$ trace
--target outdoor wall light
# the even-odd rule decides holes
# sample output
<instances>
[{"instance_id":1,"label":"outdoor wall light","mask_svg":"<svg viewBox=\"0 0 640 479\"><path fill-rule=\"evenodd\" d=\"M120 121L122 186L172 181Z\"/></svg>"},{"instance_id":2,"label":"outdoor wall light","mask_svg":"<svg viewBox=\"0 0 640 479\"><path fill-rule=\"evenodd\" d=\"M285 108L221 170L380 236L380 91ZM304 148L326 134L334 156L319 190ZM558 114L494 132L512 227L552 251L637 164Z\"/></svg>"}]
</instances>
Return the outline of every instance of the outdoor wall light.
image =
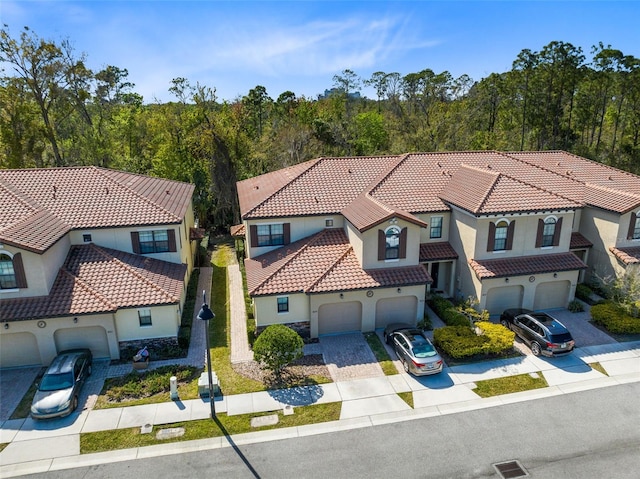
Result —
<instances>
[{"instance_id":1,"label":"outdoor wall light","mask_svg":"<svg viewBox=\"0 0 640 479\"><path fill-rule=\"evenodd\" d=\"M401 293L401 288L397 288L397 293Z\"/></svg>"},{"instance_id":2,"label":"outdoor wall light","mask_svg":"<svg viewBox=\"0 0 640 479\"><path fill-rule=\"evenodd\" d=\"M340 293L340 298L343 299L344 298L344 294L342 293Z\"/></svg>"},{"instance_id":3,"label":"outdoor wall light","mask_svg":"<svg viewBox=\"0 0 640 479\"><path fill-rule=\"evenodd\" d=\"M9 324L5 322L4 327L4 329L9 329Z\"/></svg>"},{"instance_id":4,"label":"outdoor wall light","mask_svg":"<svg viewBox=\"0 0 640 479\"><path fill-rule=\"evenodd\" d=\"M508 283L509 282L509 278L505 278L505 282Z\"/></svg>"},{"instance_id":5,"label":"outdoor wall light","mask_svg":"<svg viewBox=\"0 0 640 479\"><path fill-rule=\"evenodd\" d=\"M78 322L78 318L76 317L74 317L73 320L74 323L77 323Z\"/></svg>"},{"instance_id":6,"label":"outdoor wall light","mask_svg":"<svg viewBox=\"0 0 640 479\"><path fill-rule=\"evenodd\" d=\"M559 273L553 273L553 277L556 278L557 278L558 274Z\"/></svg>"}]
</instances>

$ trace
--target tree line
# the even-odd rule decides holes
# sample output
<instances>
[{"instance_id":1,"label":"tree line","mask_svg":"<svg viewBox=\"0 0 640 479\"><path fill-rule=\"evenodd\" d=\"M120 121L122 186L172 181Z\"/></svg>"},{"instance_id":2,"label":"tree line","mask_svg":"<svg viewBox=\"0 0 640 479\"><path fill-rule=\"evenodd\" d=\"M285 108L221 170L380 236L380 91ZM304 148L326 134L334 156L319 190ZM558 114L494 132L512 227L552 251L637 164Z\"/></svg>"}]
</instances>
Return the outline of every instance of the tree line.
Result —
<instances>
[{"instance_id":1,"label":"tree line","mask_svg":"<svg viewBox=\"0 0 640 479\"><path fill-rule=\"evenodd\" d=\"M456 79L448 72L428 69L408 74L377 72L365 79L348 69L333 77L332 88L312 99L287 91L273 99L262 85L231 101L219 101L214 87L191 83L187 78L174 78L168 88L174 100L164 103L145 103L123 67L109 66L97 72L86 67L86 55L76 53L68 40L47 41L26 27L14 38L6 24L0 31L0 60L6 64L0 80L0 168L56 167L94 165L195 183L194 204L202 225L223 230L240 220L234 186L236 181L323 156L371 155L454 150L564 150L640 175L640 60L602 43L592 47L589 60L580 47L554 40L539 51L521 50L508 72L494 73L477 81L464 74ZM358 94L365 87L376 93L373 99Z\"/></svg>"}]
</instances>

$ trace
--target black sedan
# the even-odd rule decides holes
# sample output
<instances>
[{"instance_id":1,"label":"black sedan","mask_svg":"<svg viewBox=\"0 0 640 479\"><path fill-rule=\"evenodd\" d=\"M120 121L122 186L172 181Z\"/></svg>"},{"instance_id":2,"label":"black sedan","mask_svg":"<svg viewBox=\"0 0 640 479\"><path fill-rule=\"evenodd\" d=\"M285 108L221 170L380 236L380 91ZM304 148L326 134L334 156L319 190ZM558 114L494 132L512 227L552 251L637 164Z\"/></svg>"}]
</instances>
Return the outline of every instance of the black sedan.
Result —
<instances>
[{"instance_id":1,"label":"black sedan","mask_svg":"<svg viewBox=\"0 0 640 479\"><path fill-rule=\"evenodd\" d=\"M533 355L537 356L542 355L550 357L564 355L570 353L575 348L575 342L571 334L565 326L559 321L546 313L540 312L535 312L525 309L516 308L505 310L500 317L501 324L511 330L527 344L531 349Z\"/></svg>"}]
</instances>

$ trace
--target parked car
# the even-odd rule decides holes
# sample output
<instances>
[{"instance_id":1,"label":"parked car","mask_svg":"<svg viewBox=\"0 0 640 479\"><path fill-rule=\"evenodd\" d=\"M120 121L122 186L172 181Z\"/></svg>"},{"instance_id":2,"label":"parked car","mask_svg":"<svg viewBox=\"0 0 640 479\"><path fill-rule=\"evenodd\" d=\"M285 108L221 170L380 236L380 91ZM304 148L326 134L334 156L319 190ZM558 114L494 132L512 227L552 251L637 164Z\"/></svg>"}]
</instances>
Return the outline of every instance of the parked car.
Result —
<instances>
[{"instance_id":1,"label":"parked car","mask_svg":"<svg viewBox=\"0 0 640 479\"><path fill-rule=\"evenodd\" d=\"M568 354L575 348L575 342L571 334L565 326L559 321L546 313L540 312L534 312L530 310L518 308L504 310L502 314L500 320L503 325L511 330L527 344L531 349L532 353L536 356L542 355L550 357Z\"/></svg>"},{"instance_id":2,"label":"parked car","mask_svg":"<svg viewBox=\"0 0 640 479\"><path fill-rule=\"evenodd\" d=\"M88 349L74 349L60 352L54 359L46 371L39 384L33 399L31 409L31 416L35 419L43 419L66 416L72 413L77 407L81 388L84 384L87 377L91 375L92 369L92 352Z\"/></svg>"},{"instance_id":3,"label":"parked car","mask_svg":"<svg viewBox=\"0 0 640 479\"><path fill-rule=\"evenodd\" d=\"M386 327L384 331L384 340L393 347L396 354L402 363L405 372L420 376L440 373L443 369L443 361L434 346L426 336L423 331L410 325L402 323L393 323Z\"/></svg>"}]
</instances>

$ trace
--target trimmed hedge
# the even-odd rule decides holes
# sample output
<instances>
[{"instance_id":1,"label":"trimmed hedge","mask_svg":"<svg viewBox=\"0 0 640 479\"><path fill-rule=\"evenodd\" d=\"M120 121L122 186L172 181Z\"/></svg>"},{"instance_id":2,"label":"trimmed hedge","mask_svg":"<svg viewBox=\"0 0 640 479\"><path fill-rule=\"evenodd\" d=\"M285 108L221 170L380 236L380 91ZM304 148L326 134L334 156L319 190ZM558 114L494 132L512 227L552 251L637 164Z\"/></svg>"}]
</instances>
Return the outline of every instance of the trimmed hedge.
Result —
<instances>
[{"instance_id":1,"label":"trimmed hedge","mask_svg":"<svg viewBox=\"0 0 640 479\"><path fill-rule=\"evenodd\" d=\"M581 283L576 286L575 297L589 304L591 300L591 296L592 292L591 288L585 284Z\"/></svg>"},{"instance_id":2,"label":"trimmed hedge","mask_svg":"<svg viewBox=\"0 0 640 479\"><path fill-rule=\"evenodd\" d=\"M475 323L475 326L481 329L484 334L478 335L468 325L464 326L448 326L434 330L434 343L438 347L446 354L455 359L467 358L479 355L499 355L507 353L513 349L514 333L500 325L482 321Z\"/></svg>"},{"instance_id":3,"label":"trimmed hedge","mask_svg":"<svg viewBox=\"0 0 640 479\"><path fill-rule=\"evenodd\" d=\"M450 301L440 296L433 296L428 302L429 305L443 322L449 326L469 326L469 319L465 315L458 311Z\"/></svg>"},{"instance_id":4,"label":"trimmed hedge","mask_svg":"<svg viewBox=\"0 0 640 479\"><path fill-rule=\"evenodd\" d=\"M603 327L609 332L619 334L640 334L640 318L635 318L626 313L621 307L611 302L603 302L591 307L591 314L593 322Z\"/></svg>"}]
</instances>

